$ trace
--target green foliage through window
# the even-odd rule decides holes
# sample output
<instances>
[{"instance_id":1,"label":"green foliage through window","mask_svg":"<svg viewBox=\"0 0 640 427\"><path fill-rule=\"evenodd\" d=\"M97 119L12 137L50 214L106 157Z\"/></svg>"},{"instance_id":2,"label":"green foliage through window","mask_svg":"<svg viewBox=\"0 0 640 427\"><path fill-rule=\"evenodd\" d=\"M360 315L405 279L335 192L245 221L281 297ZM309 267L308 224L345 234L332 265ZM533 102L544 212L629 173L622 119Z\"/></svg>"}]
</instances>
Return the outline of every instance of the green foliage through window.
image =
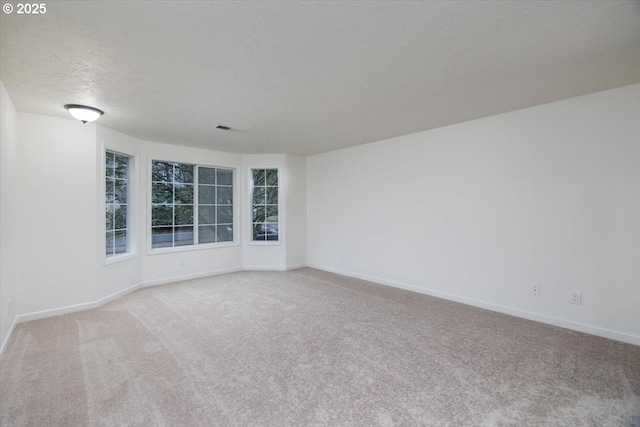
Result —
<instances>
[{"instance_id":1,"label":"green foliage through window","mask_svg":"<svg viewBox=\"0 0 640 427\"><path fill-rule=\"evenodd\" d=\"M279 241L279 217L278 194L278 169L252 169L252 224L253 226L252 237L254 241Z\"/></svg>"},{"instance_id":2,"label":"green foliage through window","mask_svg":"<svg viewBox=\"0 0 640 427\"><path fill-rule=\"evenodd\" d=\"M233 169L209 167L153 160L151 182L152 200L152 248L170 247L233 241Z\"/></svg>"},{"instance_id":3,"label":"green foliage through window","mask_svg":"<svg viewBox=\"0 0 640 427\"><path fill-rule=\"evenodd\" d=\"M128 225L128 211L129 163L131 157L106 150L105 165L105 229L106 233L105 240L106 244L105 251L106 256L110 257L128 252L129 223Z\"/></svg>"}]
</instances>

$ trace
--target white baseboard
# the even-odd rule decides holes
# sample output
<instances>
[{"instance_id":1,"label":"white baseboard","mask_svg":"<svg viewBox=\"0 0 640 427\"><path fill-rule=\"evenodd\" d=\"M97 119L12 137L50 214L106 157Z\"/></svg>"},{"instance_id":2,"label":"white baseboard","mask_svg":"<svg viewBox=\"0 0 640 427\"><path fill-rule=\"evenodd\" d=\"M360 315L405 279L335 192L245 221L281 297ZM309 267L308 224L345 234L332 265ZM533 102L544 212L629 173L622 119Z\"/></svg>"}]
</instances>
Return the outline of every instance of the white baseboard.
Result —
<instances>
[{"instance_id":1,"label":"white baseboard","mask_svg":"<svg viewBox=\"0 0 640 427\"><path fill-rule=\"evenodd\" d=\"M17 315L8 335L3 343L2 350L8 341L17 323L46 318L86 310L96 308L115 300L140 288L177 282L185 280L194 279L241 271L244 269L240 267L234 267L225 269L209 271L205 272L172 277L142 282L107 296L95 301L29 313Z\"/></svg>"},{"instance_id":2,"label":"white baseboard","mask_svg":"<svg viewBox=\"0 0 640 427\"><path fill-rule=\"evenodd\" d=\"M585 324L528 311L438 291L423 288L408 284L360 274L315 264L298 264L284 267L258 266L237 267L200 273L142 282L95 301L86 303L19 315L15 317L7 335L0 348L0 356L1 358L18 323L50 317L99 307L117 299L142 287L153 286L187 280L241 271L283 271L306 267L309 267L329 272L415 292L486 309L493 311L586 333L636 345L640 345L640 336L633 335Z\"/></svg>"},{"instance_id":3,"label":"white baseboard","mask_svg":"<svg viewBox=\"0 0 640 427\"><path fill-rule=\"evenodd\" d=\"M154 286L171 283L187 280L200 278L224 274L241 271L244 270L240 267L234 267L230 268L210 271L199 273L190 274L179 276L174 276L167 278L151 280L147 281L143 281L142 286L145 287Z\"/></svg>"},{"instance_id":4,"label":"white baseboard","mask_svg":"<svg viewBox=\"0 0 640 427\"><path fill-rule=\"evenodd\" d=\"M45 318L91 309L96 308L115 300L142 287L142 283L139 283L134 285L97 300L95 301L57 308L24 314L17 316L17 321L18 323Z\"/></svg>"},{"instance_id":5,"label":"white baseboard","mask_svg":"<svg viewBox=\"0 0 640 427\"><path fill-rule=\"evenodd\" d=\"M1 342L0 349L0 359L1 359L5 349L7 348L9 342L15 328L18 322L18 318L19 317L15 316L12 323L11 327L10 327L7 335L2 343Z\"/></svg>"},{"instance_id":6,"label":"white baseboard","mask_svg":"<svg viewBox=\"0 0 640 427\"><path fill-rule=\"evenodd\" d=\"M301 264L297 264L285 266L245 266L241 269L244 271L287 271L305 267L307 267L306 263Z\"/></svg>"},{"instance_id":7,"label":"white baseboard","mask_svg":"<svg viewBox=\"0 0 640 427\"><path fill-rule=\"evenodd\" d=\"M119 291L95 301L29 313L18 315L14 318L13 322L5 339L0 347L0 358L8 344L17 324L23 322L51 317L96 308L115 300L140 288L165 284L186 280L235 272L242 271L242 267L230 268L180 276L175 276L168 278L141 282L125 289Z\"/></svg>"},{"instance_id":8,"label":"white baseboard","mask_svg":"<svg viewBox=\"0 0 640 427\"><path fill-rule=\"evenodd\" d=\"M392 281L372 276L365 275L337 269L320 265L308 264L309 267L333 273L364 280L383 285L394 287L465 304L513 316L548 324L576 331L636 345L640 345L640 336L625 333L554 317L516 308L496 304L489 302L419 287L401 282Z\"/></svg>"},{"instance_id":9,"label":"white baseboard","mask_svg":"<svg viewBox=\"0 0 640 427\"><path fill-rule=\"evenodd\" d=\"M304 268L308 266L306 263L302 263L300 264L296 264L287 266L286 269L287 271L292 270L298 269L300 268Z\"/></svg>"},{"instance_id":10,"label":"white baseboard","mask_svg":"<svg viewBox=\"0 0 640 427\"><path fill-rule=\"evenodd\" d=\"M281 266L243 266L242 270L245 271L285 271L287 267Z\"/></svg>"},{"instance_id":11,"label":"white baseboard","mask_svg":"<svg viewBox=\"0 0 640 427\"><path fill-rule=\"evenodd\" d=\"M289 268L282 266L245 266L241 269L244 271L277 271L282 272L287 270Z\"/></svg>"}]
</instances>

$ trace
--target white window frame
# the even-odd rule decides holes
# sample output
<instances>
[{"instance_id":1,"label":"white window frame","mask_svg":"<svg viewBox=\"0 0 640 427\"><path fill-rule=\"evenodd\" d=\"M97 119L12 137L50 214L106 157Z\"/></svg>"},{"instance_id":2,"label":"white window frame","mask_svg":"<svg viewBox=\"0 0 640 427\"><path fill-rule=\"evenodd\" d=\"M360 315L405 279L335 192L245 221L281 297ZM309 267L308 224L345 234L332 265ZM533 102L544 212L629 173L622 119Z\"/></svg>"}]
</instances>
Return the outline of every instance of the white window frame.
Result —
<instances>
[{"instance_id":1,"label":"white window frame","mask_svg":"<svg viewBox=\"0 0 640 427\"><path fill-rule=\"evenodd\" d=\"M240 228L238 218L238 188L237 167L225 165L212 165L199 163L187 160L167 160L156 156L148 158L147 213L147 226L145 227L147 235L147 253L150 255L180 252L204 250L236 246L240 246L239 234ZM153 248L152 215L153 202L152 185L153 162L159 162L185 164L194 166L194 241L198 241L198 231L199 221L197 207L198 196L197 167L221 169L227 169L232 171L232 185L233 203L232 207L233 215L233 240L226 242L196 243L190 245Z\"/></svg>"},{"instance_id":2,"label":"white window frame","mask_svg":"<svg viewBox=\"0 0 640 427\"><path fill-rule=\"evenodd\" d=\"M247 171L249 184L248 205L248 222L249 226L248 239L248 244L258 246L277 246L281 245L284 238L283 228L282 193L283 178L282 173L282 168L275 166L250 166ZM254 190L253 171L256 170L268 170L277 170L278 183L277 187L278 191L278 240L253 240L253 194Z\"/></svg>"},{"instance_id":3,"label":"white window frame","mask_svg":"<svg viewBox=\"0 0 640 427\"><path fill-rule=\"evenodd\" d=\"M103 264L106 265L128 260L137 256L137 247L136 243L137 223L135 220L136 204L136 174L138 162L138 156L108 147L101 147L101 181L101 210L101 243ZM127 208L126 212L127 222L127 250L123 253L108 255L106 253L106 220L105 215L107 203L106 202L106 182L107 174L106 161L108 152L118 155L124 156L128 158L127 182Z\"/></svg>"}]
</instances>

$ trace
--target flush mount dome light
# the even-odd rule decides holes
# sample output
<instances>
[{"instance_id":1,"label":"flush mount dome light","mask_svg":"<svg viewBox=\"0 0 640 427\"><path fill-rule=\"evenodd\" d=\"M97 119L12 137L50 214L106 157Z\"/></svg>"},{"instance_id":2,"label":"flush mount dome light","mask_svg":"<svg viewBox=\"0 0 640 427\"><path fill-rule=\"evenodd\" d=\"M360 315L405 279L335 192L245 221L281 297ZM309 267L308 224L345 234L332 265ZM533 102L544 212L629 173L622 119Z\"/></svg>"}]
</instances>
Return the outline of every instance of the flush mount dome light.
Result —
<instances>
[{"instance_id":1,"label":"flush mount dome light","mask_svg":"<svg viewBox=\"0 0 640 427\"><path fill-rule=\"evenodd\" d=\"M92 107L74 104L68 104L63 107L68 110L71 115L78 120L82 121L83 123L92 122L98 119L104 112L98 109Z\"/></svg>"}]
</instances>

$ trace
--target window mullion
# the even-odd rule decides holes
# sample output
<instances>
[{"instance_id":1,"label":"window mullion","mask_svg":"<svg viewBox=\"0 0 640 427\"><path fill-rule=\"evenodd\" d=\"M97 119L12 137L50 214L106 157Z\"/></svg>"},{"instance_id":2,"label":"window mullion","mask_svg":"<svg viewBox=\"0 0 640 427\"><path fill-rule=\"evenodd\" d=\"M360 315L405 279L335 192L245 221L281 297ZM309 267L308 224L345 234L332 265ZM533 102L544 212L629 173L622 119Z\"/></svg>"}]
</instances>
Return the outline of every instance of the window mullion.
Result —
<instances>
[{"instance_id":1,"label":"window mullion","mask_svg":"<svg viewBox=\"0 0 640 427\"><path fill-rule=\"evenodd\" d=\"M194 166L194 194L193 207L194 205L193 213L194 217L192 223L193 221L194 245L199 244L199 221L198 217L199 209L199 170L200 166Z\"/></svg>"},{"instance_id":2,"label":"window mullion","mask_svg":"<svg viewBox=\"0 0 640 427\"><path fill-rule=\"evenodd\" d=\"M175 221L175 217L176 195L176 182L175 178L176 168L175 162L172 167L172 183L171 181L172 187L172 215L171 219L172 229L172 247L175 247L176 228Z\"/></svg>"},{"instance_id":3,"label":"window mullion","mask_svg":"<svg viewBox=\"0 0 640 427\"><path fill-rule=\"evenodd\" d=\"M207 243L233 242L233 231L234 227L233 212L233 205L234 173L232 169L211 167L164 161L158 161L152 160L151 180L152 200L156 200L156 196L166 201L168 214L172 217L165 222L170 229L166 235L171 238L164 244L162 239L164 235L158 234L157 241L153 236L153 222L156 217L152 206L152 249L166 247L172 247L196 245ZM164 190L159 186L156 190L152 184L163 175L163 170L172 173L171 177L161 183L167 186ZM219 214L225 225L224 229L218 229L218 218ZM218 197L225 206L222 212L218 210ZM187 211L191 213L191 219L186 215ZM201 223L201 214L205 220ZM219 193L220 187L224 190Z\"/></svg>"},{"instance_id":4,"label":"window mullion","mask_svg":"<svg viewBox=\"0 0 640 427\"><path fill-rule=\"evenodd\" d=\"M105 171L104 175L105 185L105 192L104 196L105 208L105 255L107 258L120 255L124 252L129 252L130 246L131 200L132 194L130 186L130 174L131 166L130 161L131 157L126 155L119 154L105 149ZM120 224L116 224L116 212L118 208L124 210L124 229ZM116 188L121 188L121 194L116 194ZM118 252L118 242L120 241L120 247L123 251ZM110 225L107 227L107 221ZM108 201L106 196L109 195Z\"/></svg>"}]
</instances>

